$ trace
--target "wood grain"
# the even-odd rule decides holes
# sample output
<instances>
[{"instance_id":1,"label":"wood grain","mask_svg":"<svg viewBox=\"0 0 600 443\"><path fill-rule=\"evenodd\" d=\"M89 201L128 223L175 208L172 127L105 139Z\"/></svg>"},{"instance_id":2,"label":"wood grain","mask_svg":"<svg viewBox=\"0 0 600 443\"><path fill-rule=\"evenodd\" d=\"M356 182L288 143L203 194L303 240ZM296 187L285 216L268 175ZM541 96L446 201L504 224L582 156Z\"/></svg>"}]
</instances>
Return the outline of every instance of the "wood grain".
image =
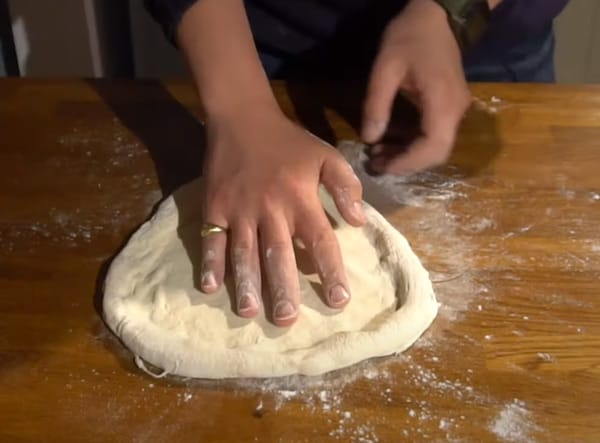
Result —
<instances>
[{"instance_id":1,"label":"wood grain","mask_svg":"<svg viewBox=\"0 0 600 443\"><path fill-rule=\"evenodd\" d=\"M162 196L200 173L203 131L197 120L200 111L192 88L188 83L0 80L0 441L236 441L333 441L600 442L600 88L588 86L472 85L475 103L465 119L450 166L387 187L396 202L380 208L407 237L431 273L442 308L431 330L404 355L361 364L316 380L292 379L275 381L211 382L150 378L133 366L131 356L105 328L99 315L101 286L107 263ZM327 140L355 139L360 107L360 89L339 85L274 84L284 110Z\"/></svg>"}]
</instances>

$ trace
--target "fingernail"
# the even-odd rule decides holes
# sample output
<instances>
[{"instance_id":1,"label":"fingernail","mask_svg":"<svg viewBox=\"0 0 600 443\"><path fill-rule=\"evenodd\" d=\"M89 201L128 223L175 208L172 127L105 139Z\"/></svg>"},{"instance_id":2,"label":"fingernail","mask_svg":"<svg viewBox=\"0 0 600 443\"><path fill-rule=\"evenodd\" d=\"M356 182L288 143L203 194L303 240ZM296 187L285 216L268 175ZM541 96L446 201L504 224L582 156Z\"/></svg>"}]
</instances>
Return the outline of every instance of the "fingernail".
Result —
<instances>
[{"instance_id":1,"label":"fingernail","mask_svg":"<svg viewBox=\"0 0 600 443\"><path fill-rule=\"evenodd\" d=\"M201 281L201 285L203 289L209 290L213 290L217 288L217 284L215 276L213 272L214 271L206 271L202 276Z\"/></svg>"},{"instance_id":2,"label":"fingernail","mask_svg":"<svg viewBox=\"0 0 600 443\"><path fill-rule=\"evenodd\" d=\"M382 137L384 131L387 123L381 121L367 120L363 126L362 137L365 141L373 143Z\"/></svg>"},{"instance_id":3,"label":"fingernail","mask_svg":"<svg viewBox=\"0 0 600 443\"><path fill-rule=\"evenodd\" d=\"M245 293L239 298L238 305L238 313L245 313L254 310L258 309L258 304L255 295L251 293Z\"/></svg>"},{"instance_id":4,"label":"fingernail","mask_svg":"<svg viewBox=\"0 0 600 443\"><path fill-rule=\"evenodd\" d=\"M296 311L293 305L287 300L284 300L277 303L274 310L274 318L278 320L285 320L296 317Z\"/></svg>"},{"instance_id":5,"label":"fingernail","mask_svg":"<svg viewBox=\"0 0 600 443\"><path fill-rule=\"evenodd\" d=\"M350 297L348 293L342 285L335 285L330 291L329 296L330 302L334 305L340 305L347 301Z\"/></svg>"},{"instance_id":6,"label":"fingernail","mask_svg":"<svg viewBox=\"0 0 600 443\"><path fill-rule=\"evenodd\" d=\"M361 202L357 201L353 203L353 212L355 216L358 220L363 221L365 220L365 216L363 207Z\"/></svg>"}]
</instances>

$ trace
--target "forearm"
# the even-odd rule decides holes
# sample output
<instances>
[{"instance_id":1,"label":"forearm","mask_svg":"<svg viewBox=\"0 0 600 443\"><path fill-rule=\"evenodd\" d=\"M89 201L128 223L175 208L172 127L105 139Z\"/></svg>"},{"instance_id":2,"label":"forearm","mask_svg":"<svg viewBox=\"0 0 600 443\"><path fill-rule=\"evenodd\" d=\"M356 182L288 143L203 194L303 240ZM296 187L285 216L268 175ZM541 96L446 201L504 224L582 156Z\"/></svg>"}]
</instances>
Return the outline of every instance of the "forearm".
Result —
<instances>
[{"instance_id":1,"label":"forearm","mask_svg":"<svg viewBox=\"0 0 600 443\"><path fill-rule=\"evenodd\" d=\"M176 36L179 45L186 59L200 93L203 106L208 118L214 118L234 112L245 107L265 104L270 106L276 103L268 81L261 64L255 47L242 0L203 0L197 2L186 11L177 29Z\"/></svg>"}]
</instances>

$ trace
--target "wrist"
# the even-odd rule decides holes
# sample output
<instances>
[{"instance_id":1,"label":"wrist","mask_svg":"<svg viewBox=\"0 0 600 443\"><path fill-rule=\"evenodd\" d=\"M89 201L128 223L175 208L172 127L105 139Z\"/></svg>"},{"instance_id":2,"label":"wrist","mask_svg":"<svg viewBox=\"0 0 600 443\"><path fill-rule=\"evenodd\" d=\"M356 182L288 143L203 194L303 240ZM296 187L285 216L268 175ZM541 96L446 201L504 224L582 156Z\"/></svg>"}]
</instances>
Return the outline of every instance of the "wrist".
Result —
<instances>
[{"instance_id":1,"label":"wrist","mask_svg":"<svg viewBox=\"0 0 600 443\"><path fill-rule=\"evenodd\" d=\"M234 119L252 115L256 113L270 113L274 111L281 112L278 104L271 89L267 86L264 90L244 91L232 90L220 96L213 90L206 94L201 94L201 101L207 123L214 122L228 121Z\"/></svg>"},{"instance_id":2,"label":"wrist","mask_svg":"<svg viewBox=\"0 0 600 443\"><path fill-rule=\"evenodd\" d=\"M233 101L229 103L210 110L205 110L205 123L209 132L214 131L219 132L224 130L226 131L261 132L265 126L271 124L275 121L279 121L284 115L275 99L252 98L243 100Z\"/></svg>"},{"instance_id":3,"label":"wrist","mask_svg":"<svg viewBox=\"0 0 600 443\"><path fill-rule=\"evenodd\" d=\"M251 109L257 105L266 106L276 106L276 102L256 50L242 0L204 0L195 2L184 14L177 29L177 41L189 67L200 97L205 116L211 119L227 119L229 115L238 113L240 109Z\"/></svg>"}]
</instances>

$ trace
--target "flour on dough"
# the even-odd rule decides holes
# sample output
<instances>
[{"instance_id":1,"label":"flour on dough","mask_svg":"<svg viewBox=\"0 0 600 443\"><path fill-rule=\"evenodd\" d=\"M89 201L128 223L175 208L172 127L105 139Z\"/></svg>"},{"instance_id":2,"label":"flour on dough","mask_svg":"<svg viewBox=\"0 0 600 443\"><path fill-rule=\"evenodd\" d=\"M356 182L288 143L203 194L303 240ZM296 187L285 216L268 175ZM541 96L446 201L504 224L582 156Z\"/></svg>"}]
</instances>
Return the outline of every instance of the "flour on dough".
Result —
<instances>
[{"instance_id":1,"label":"flour on dough","mask_svg":"<svg viewBox=\"0 0 600 443\"><path fill-rule=\"evenodd\" d=\"M322 200L325 208L334 221L352 293L352 301L341 311L326 307L320 297L321 289L318 278L300 249L297 254L302 304L297 322L289 328L279 328L269 322L262 311L255 319L244 319L234 315L227 283L217 294L207 295L197 289L200 246L201 215L198 202L201 182L196 180L178 190L161 204L156 214L137 231L111 265L105 284L104 311L106 322L136 356L136 362L146 361L170 374L199 378L274 377L295 374L315 375L351 365L368 358L387 355L405 350L428 328L436 315L438 307L428 274L403 236L376 211L365 203L368 224L362 228L351 227L344 222L327 194L322 191Z\"/></svg>"}]
</instances>

